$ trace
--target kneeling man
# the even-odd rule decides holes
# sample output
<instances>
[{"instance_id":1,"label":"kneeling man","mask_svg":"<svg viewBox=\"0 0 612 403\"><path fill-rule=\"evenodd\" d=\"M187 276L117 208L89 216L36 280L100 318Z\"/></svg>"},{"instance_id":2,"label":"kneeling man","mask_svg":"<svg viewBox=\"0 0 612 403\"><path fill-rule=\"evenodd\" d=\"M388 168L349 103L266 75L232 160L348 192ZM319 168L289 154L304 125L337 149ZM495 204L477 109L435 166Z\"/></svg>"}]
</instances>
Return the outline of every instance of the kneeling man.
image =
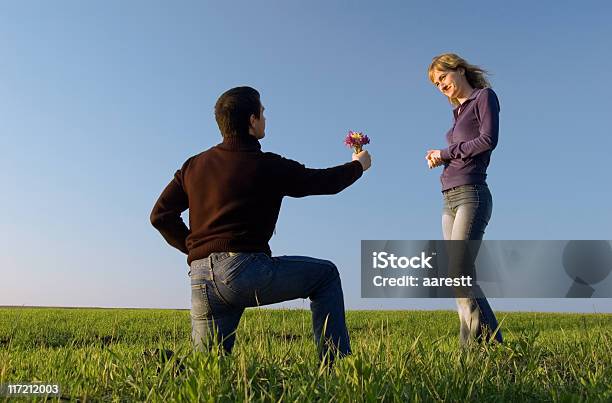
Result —
<instances>
[{"instance_id":1,"label":"kneeling man","mask_svg":"<svg viewBox=\"0 0 612 403\"><path fill-rule=\"evenodd\" d=\"M372 163L367 150L353 155L351 162L325 169L310 169L295 161L261 150L260 140L265 137L265 119L259 93L251 87L236 87L222 94L215 104L215 117L223 138L221 143L187 160L161 194L151 213L151 222L169 244L188 255L192 293L191 297L192 339L197 351L220 345L227 353L231 352L235 338L235 332L245 308L276 303L298 298L310 298L314 338L318 344L320 358L350 354L350 343L345 321L343 294L338 270L331 261L299 256L273 257L268 243L273 233L284 196L297 197L338 193L355 182ZM181 213L189 208L189 228L182 222Z\"/></svg>"}]
</instances>

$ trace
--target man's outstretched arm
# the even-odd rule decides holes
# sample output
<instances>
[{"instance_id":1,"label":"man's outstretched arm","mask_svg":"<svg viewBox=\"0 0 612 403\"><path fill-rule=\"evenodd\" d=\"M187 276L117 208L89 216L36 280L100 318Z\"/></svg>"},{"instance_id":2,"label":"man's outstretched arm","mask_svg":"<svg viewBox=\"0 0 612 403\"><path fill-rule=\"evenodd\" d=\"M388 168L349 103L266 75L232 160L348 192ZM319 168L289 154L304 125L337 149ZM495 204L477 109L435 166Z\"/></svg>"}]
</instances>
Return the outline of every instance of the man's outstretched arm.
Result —
<instances>
[{"instance_id":1,"label":"man's outstretched arm","mask_svg":"<svg viewBox=\"0 0 612 403\"><path fill-rule=\"evenodd\" d=\"M283 165L282 169L283 173L283 191L287 196L296 197L302 197L310 195L328 195L338 193L353 183L362 176L363 172L369 168L371 163L370 157L368 151L363 151L357 155L353 154L353 161L342 165L324 169L311 169L293 160L283 159Z\"/></svg>"},{"instance_id":2,"label":"man's outstretched arm","mask_svg":"<svg viewBox=\"0 0 612 403\"><path fill-rule=\"evenodd\" d=\"M186 239L190 232L181 217L181 213L188 208L188 199L183 189L181 179L181 171L177 171L173 180L167 185L154 206L150 216L151 223L162 235L167 242L172 246L187 254Z\"/></svg>"}]
</instances>

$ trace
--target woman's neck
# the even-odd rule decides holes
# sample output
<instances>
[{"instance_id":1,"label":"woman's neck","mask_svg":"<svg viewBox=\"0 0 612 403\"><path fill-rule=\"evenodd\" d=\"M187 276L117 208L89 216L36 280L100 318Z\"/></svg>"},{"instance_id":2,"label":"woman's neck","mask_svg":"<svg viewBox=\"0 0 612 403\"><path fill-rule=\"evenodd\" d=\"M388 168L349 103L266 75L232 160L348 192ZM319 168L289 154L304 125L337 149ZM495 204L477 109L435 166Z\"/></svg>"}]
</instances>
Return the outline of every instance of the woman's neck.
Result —
<instances>
[{"instance_id":1,"label":"woman's neck","mask_svg":"<svg viewBox=\"0 0 612 403\"><path fill-rule=\"evenodd\" d=\"M461 95L457 97L457 102L458 100L460 104L463 104L470 96L474 90L469 84L466 89L465 87L465 90L461 92Z\"/></svg>"},{"instance_id":2,"label":"woman's neck","mask_svg":"<svg viewBox=\"0 0 612 403\"><path fill-rule=\"evenodd\" d=\"M460 104L463 104L471 95L474 90L468 83L466 87L462 92L461 95L457 97L457 101L458 100Z\"/></svg>"}]
</instances>

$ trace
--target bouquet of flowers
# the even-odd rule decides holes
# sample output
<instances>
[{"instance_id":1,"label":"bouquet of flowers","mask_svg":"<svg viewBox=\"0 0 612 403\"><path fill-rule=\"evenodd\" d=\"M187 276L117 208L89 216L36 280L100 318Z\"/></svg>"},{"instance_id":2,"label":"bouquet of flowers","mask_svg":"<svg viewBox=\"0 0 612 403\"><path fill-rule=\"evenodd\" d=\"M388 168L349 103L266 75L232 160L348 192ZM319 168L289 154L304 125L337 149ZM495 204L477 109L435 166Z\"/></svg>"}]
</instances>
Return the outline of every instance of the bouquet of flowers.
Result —
<instances>
[{"instance_id":1,"label":"bouquet of flowers","mask_svg":"<svg viewBox=\"0 0 612 403\"><path fill-rule=\"evenodd\" d=\"M362 151L363 146L370 143L370 140L367 135L365 135L361 132L349 131L344 141L345 145L353 148L356 154Z\"/></svg>"}]
</instances>

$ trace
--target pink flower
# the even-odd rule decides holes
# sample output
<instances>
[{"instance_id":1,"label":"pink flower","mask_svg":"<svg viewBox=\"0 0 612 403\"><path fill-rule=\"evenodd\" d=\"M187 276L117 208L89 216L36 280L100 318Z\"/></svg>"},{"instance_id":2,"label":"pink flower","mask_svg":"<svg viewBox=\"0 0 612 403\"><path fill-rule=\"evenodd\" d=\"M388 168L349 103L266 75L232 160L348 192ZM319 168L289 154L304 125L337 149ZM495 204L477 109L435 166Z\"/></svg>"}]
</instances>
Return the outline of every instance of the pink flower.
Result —
<instances>
[{"instance_id":1,"label":"pink flower","mask_svg":"<svg viewBox=\"0 0 612 403\"><path fill-rule=\"evenodd\" d=\"M345 138L344 142L346 146L351 147L355 149L355 153L361 152L363 145L371 143L369 137L361 132L349 131L347 136Z\"/></svg>"}]
</instances>

